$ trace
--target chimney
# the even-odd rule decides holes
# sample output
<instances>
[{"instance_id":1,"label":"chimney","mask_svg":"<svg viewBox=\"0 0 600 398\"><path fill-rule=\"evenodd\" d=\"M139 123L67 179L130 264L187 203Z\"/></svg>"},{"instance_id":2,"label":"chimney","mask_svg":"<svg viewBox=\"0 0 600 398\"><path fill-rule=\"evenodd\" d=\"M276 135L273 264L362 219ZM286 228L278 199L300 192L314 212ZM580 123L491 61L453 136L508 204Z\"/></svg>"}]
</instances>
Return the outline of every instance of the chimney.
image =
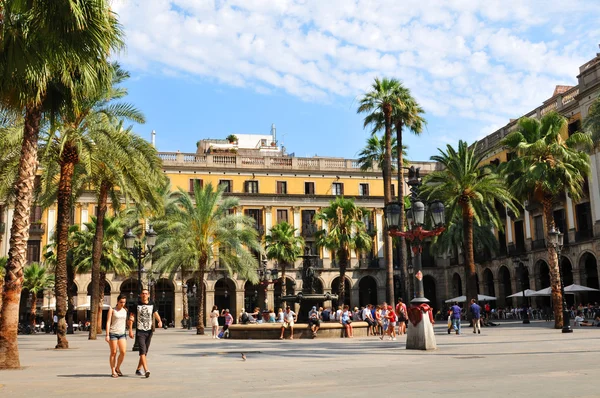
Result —
<instances>
[{"instance_id":1,"label":"chimney","mask_svg":"<svg viewBox=\"0 0 600 398\"><path fill-rule=\"evenodd\" d=\"M276 142L276 128L274 122L271 127L271 131L272 139L273 142Z\"/></svg>"},{"instance_id":2,"label":"chimney","mask_svg":"<svg viewBox=\"0 0 600 398\"><path fill-rule=\"evenodd\" d=\"M152 130L151 135L151 143L154 148L155 146L156 134L155 130Z\"/></svg>"}]
</instances>

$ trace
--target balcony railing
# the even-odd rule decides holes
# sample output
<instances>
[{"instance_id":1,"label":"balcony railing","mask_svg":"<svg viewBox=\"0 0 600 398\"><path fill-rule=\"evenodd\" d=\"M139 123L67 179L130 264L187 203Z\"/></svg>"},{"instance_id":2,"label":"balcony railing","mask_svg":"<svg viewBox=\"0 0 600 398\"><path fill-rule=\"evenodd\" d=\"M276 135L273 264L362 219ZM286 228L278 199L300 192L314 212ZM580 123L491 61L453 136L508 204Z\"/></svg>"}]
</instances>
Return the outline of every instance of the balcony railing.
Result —
<instances>
[{"instance_id":1,"label":"balcony railing","mask_svg":"<svg viewBox=\"0 0 600 398\"><path fill-rule=\"evenodd\" d=\"M376 258L363 258L359 259L359 267L364 269L365 268L379 268L379 260Z\"/></svg>"},{"instance_id":2,"label":"balcony railing","mask_svg":"<svg viewBox=\"0 0 600 398\"><path fill-rule=\"evenodd\" d=\"M31 223L29 231L30 235L43 235L45 232L45 227L46 227L44 223Z\"/></svg>"},{"instance_id":3,"label":"balcony railing","mask_svg":"<svg viewBox=\"0 0 600 398\"><path fill-rule=\"evenodd\" d=\"M532 249L534 250L547 248L546 247L545 239L539 239L537 240L533 240L532 243Z\"/></svg>"}]
</instances>

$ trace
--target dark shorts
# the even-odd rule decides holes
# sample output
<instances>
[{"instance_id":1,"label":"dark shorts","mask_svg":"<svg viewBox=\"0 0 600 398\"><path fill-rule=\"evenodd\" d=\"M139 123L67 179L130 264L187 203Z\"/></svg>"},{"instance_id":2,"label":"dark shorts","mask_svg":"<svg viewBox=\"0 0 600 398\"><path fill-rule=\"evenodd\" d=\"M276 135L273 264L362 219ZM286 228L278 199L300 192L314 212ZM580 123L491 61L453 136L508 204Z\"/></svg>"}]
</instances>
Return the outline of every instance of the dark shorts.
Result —
<instances>
[{"instance_id":1,"label":"dark shorts","mask_svg":"<svg viewBox=\"0 0 600 398\"><path fill-rule=\"evenodd\" d=\"M229 326L230 325L224 325L222 331L224 332L228 330Z\"/></svg>"},{"instance_id":2,"label":"dark shorts","mask_svg":"<svg viewBox=\"0 0 600 398\"><path fill-rule=\"evenodd\" d=\"M320 320L318 319L310 319L308 320L309 326L314 326L312 325L319 327L320 327Z\"/></svg>"},{"instance_id":3,"label":"dark shorts","mask_svg":"<svg viewBox=\"0 0 600 398\"><path fill-rule=\"evenodd\" d=\"M377 322L368 318L367 317L366 322L370 325L368 326L373 326L377 324Z\"/></svg>"},{"instance_id":4,"label":"dark shorts","mask_svg":"<svg viewBox=\"0 0 600 398\"><path fill-rule=\"evenodd\" d=\"M137 331L136 333L136 337L139 349L139 355L147 355L147 353L149 349L153 333L150 331Z\"/></svg>"}]
</instances>

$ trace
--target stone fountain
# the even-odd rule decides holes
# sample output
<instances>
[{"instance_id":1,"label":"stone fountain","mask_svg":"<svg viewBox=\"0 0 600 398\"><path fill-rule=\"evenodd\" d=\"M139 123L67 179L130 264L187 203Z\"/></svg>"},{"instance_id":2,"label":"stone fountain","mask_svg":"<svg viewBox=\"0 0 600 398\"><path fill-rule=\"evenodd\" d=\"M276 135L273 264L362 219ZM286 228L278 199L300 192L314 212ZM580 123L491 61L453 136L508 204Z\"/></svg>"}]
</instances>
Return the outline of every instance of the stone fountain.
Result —
<instances>
[{"instance_id":1,"label":"stone fountain","mask_svg":"<svg viewBox=\"0 0 600 398\"><path fill-rule=\"evenodd\" d=\"M289 303L292 302L300 304L300 309L298 313L298 322L308 322L308 314L312 307L317 305L323 301L336 300L338 299L338 295L327 293L315 293L315 281L317 280L316 267L319 256L312 253L309 247L307 247L303 256L299 257L303 259L302 282L303 280L302 291L296 294L283 296L281 299Z\"/></svg>"}]
</instances>

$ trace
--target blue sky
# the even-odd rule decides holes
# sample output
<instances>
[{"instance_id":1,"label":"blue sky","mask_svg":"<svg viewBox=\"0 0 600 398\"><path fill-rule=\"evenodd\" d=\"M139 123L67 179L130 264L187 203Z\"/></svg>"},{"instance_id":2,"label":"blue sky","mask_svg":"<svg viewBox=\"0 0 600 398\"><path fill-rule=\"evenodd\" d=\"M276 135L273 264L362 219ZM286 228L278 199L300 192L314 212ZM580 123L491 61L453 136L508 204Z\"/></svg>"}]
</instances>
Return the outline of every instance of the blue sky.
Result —
<instances>
[{"instance_id":1,"label":"blue sky","mask_svg":"<svg viewBox=\"0 0 600 398\"><path fill-rule=\"evenodd\" d=\"M139 134L149 138L151 129L157 130L157 146L160 151L195 152L195 142L202 138L223 138L231 133L269 134L271 123L276 123L279 141L297 156L331 156L353 158L364 145L368 132L362 128L362 116L356 114L357 102L376 76L395 77L403 81L426 111L427 129L420 138L405 134L411 160L425 160L447 144L455 145L460 138L471 142L486 135L539 105L552 94L555 84L575 85L579 66L596 55L600 34L600 2L573 0L568 1L382 0L113 0L113 7L125 29L127 49L118 58L133 77L126 84L130 92L129 100L147 115L147 124L135 127Z\"/></svg>"}]
</instances>

